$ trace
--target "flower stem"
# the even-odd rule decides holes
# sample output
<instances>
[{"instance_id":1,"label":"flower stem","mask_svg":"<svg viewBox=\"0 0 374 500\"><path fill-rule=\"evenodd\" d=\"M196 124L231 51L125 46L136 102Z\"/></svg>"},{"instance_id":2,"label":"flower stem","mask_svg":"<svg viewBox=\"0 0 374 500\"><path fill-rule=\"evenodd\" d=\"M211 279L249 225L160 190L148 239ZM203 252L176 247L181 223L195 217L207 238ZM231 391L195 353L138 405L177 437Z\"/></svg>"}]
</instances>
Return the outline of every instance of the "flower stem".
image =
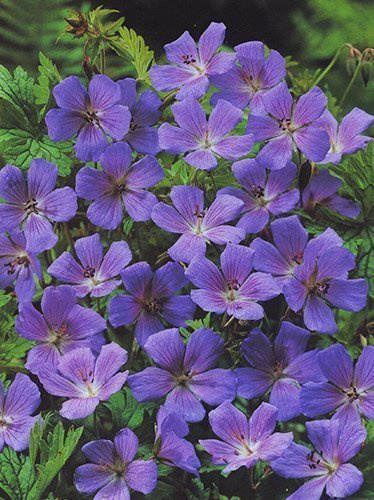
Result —
<instances>
[{"instance_id":1,"label":"flower stem","mask_svg":"<svg viewBox=\"0 0 374 500\"><path fill-rule=\"evenodd\" d=\"M344 104L345 100L349 93L360 71L365 53L365 51L364 51L359 60L355 70L349 83L342 97L338 106L338 110L340 110Z\"/></svg>"},{"instance_id":2,"label":"flower stem","mask_svg":"<svg viewBox=\"0 0 374 500\"><path fill-rule=\"evenodd\" d=\"M318 76L314 81L311 86L310 88L312 88L315 86L325 77L335 64L337 60L344 48L349 48L349 44L345 43L336 51L336 52L334 56L326 68Z\"/></svg>"},{"instance_id":3,"label":"flower stem","mask_svg":"<svg viewBox=\"0 0 374 500\"><path fill-rule=\"evenodd\" d=\"M71 234L69 226L70 225L66 222L61 223L63 224L64 233L69 244L71 253L75 256L76 256L74 245L74 241Z\"/></svg>"}]
</instances>

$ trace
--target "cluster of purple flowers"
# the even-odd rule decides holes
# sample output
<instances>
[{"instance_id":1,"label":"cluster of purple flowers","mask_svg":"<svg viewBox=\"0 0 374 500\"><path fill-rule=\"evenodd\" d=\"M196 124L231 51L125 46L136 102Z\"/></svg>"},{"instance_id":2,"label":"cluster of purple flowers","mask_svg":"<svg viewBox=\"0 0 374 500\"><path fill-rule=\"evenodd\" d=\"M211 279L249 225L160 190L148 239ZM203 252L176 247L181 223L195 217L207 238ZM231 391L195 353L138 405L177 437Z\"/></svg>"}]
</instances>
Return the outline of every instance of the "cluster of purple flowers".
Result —
<instances>
[{"instance_id":1,"label":"cluster of purple flowers","mask_svg":"<svg viewBox=\"0 0 374 500\"><path fill-rule=\"evenodd\" d=\"M314 174L302 193L295 185L298 167L292 162L295 150L314 164L338 163L342 156L364 148L370 139L360 134L373 123L373 117L356 108L338 124L326 107L327 97L317 86L295 100L287 86L284 58L276 51L267 52L260 41L237 45L234 52L219 51L225 36L225 25L212 22L196 44L188 32L164 47L169 64L151 67L150 75L155 91L172 92L177 100L171 107L171 118L156 128L164 109L157 93L147 89L138 96L136 80L128 78L114 82L104 74L92 77L87 90L76 76L69 76L53 89L57 107L45 115L49 137L56 142L76 136L75 151L78 161L95 163L79 167L74 187L56 187L58 167L42 159L32 160L26 179L19 168L8 164L0 170L0 288L13 286L20 306L15 326L19 335L35 343L28 353L25 367L38 378L47 393L64 399L59 415L72 421L93 415L98 405L122 389L127 382L137 402L159 402L152 458L145 460L135 459L140 443L131 428L120 429L112 441L103 438L83 445L82 451L90 462L76 468L75 483L78 492L99 498L130 498L130 489L148 494L157 486L157 461L199 476L200 461L193 444L187 439L189 424L204 420L208 407L211 430L219 439L200 439L199 444L226 473L264 461L283 477L310 478L289 499L320 498L325 488L330 497L346 497L361 488L362 473L349 462L367 436L360 419L374 419L374 347L365 347L355 366L349 352L339 343L325 349L308 348L312 332L333 335L338 330L333 308L357 312L365 307L368 285L364 279L348 279L356 260L332 228L311 239L298 216L289 214L297 207L313 214L321 204L351 219L360 215L359 205L336 194L343 182L323 168ZM27 376L18 373L6 392L0 380L0 452L5 444L18 451L27 448L30 431L39 417L33 415L41 403L39 389ZM182 157L189 166L210 172L229 160L238 185L221 188L212 201L198 186L176 185L161 202L151 190L164 179L163 162L154 157L161 151ZM179 237L166 251L172 261L153 269L145 260L129 264L138 257L124 240L117 241L125 215L137 222L147 222ZM227 365L226 348L232 340L205 327L185 336L189 320L193 320L196 308L222 316L222 329L232 321L248 329L239 349L246 363L233 370ZM124 370L129 355L118 343L106 341L107 317L113 329L131 325L137 343L153 363L139 372ZM281 321L278 335L272 340L254 323L265 316L264 303L282 295L297 322ZM89 232L80 232L69 252L56 247L61 226L76 216L78 199L82 207L88 205ZM286 422L300 415L312 418L332 413L331 418L305 424L314 450L293 442L293 432L274 432L278 421ZM248 417L233 404L237 396L249 400L266 397ZM38 255L52 249L60 255L48 261L46 288ZM209 117L199 100L212 85L219 90L211 95ZM32 303L37 287L35 277L43 291L39 309ZM111 246L97 228L117 232ZM237 127L247 112L246 132L240 134ZM255 142L263 143L255 159L250 153ZM212 247L219 253L219 265L212 255ZM116 293L120 285L127 293ZM148 237L145 228L139 238Z\"/></svg>"}]
</instances>

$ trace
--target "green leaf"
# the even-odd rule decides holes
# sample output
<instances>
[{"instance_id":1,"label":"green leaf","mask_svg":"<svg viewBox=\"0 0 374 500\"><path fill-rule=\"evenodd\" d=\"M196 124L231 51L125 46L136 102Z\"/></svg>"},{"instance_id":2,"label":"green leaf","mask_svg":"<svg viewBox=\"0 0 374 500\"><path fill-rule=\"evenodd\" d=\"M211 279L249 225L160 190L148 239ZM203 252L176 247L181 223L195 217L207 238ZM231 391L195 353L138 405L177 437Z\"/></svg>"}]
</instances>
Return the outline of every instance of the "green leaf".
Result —
<instances>
[{"instance_id":1,"label":"green leaf","mask_svg":"<svg viewBox=\"0 0 374 500\"><path fill-rule=\"evenodd\" d=\"M133 66L136 72L138 81L149 81L148 71L154 56L154 52L150 50L141 36L137 35L135 31L124 26L119 29L119 34L117 38L111 41L110 40L110 45L115 52L122 57L128 59Z\"/></svg>"},{"instance_id":2,"label":"green leaf","mask_svg":"<svg viewBox=\"0 0 374 500\"><path fill-rule=\"evenodd\" d=\"M10 295L6 294L4 290L0 290L0 308L4 307L12 298Z\"/></svg>"},{"instance_id":3,"label":"green leaf","mask_svg":"<svg viewBox=\"0 0 374 500\"><path fill-rule=\"evenodd\" d=\"M24 366L23 359L28 351L34 344L30 341L24 338L20 337L14 332L13 325L9 325L10 331L8 332L0 331L0 342L1 346L0 355L0 372L17 371L24 371Z\"/></svg>"},{"instance_id":4,"label":"green leaf","mask_svg":"<svg viewBox=\"0 0 374 500\"><path fill-rule=\"evenodd\" d=\"M153 403L140 403L136 401L132 395L131 390L127 387L111 396L108 402L104 403L104 404L110 411L112 415L113 425L116 428L120 429L126 427L133 429L135 429L141 425L143 421L146 411L149 415L157 406Z\"/></svg>"},{"instance_id":5,"label":"green leaf","mask_svg":"<svg viewBox=\"0 0 374 500\"><path fill-rule=\"evenodd\" d=\"M17 454L12 448L5 447L0 455L0 489L4 491L10 498L22 500L26 499L29 492L34 482L34 473L29 458L22 454Z\"/></svg>"},{"instance_id":6,"label":"green leaf","mask_svg":"<svg viewBox=\"0 0 374 500\"><path fill-rule=\"evenodd\" d=\"M24 169L28 168L32 159L38 157L54 163L58 168L60 176L66 176L70 174L74 161L72 154L72 143L67 141L54 142L50 140L48 136L44 135L39 138L33 137L31 133L25 130L15 129L0 129L0 152L6 162Z\"/></svg>"},{"instance_id":7,"label":"green leaf","mask_svg":"<svg viewBox=\"0 0 374 500\"><path fill-rule=\"evenodd\" d=\"M31 500L40 499L43 493L50 484L72 454L76 447L82 434L84 428L80 427L75 430L72 426L66 433L61 421L54 427L53 431L47 434L46 439L43 439L39 433L36 438L34 433L34 438L38 444L40 457L39 462L36 466L37 474L36 480L33 486L27 496L27 500ZM35 461L36 453L35 444L32 453L32 460Z\"/></svg>"},{"instance_id":8,"label":"green leaf","mask_svg":"<svg viewBox=\"0 0 374 500\"><path fill-rule=\"evenodd\" d=\"M39 72L38 83L34 85L33 90L36 101L36 103L43 106L41 112L44 115L46 111L51 105L53 101L52 91L53 87L61 81L61 76L56 66L53 61L40 52L39 55L39 60L40 64L38 67Z\"/></svg>"}]
</instances>

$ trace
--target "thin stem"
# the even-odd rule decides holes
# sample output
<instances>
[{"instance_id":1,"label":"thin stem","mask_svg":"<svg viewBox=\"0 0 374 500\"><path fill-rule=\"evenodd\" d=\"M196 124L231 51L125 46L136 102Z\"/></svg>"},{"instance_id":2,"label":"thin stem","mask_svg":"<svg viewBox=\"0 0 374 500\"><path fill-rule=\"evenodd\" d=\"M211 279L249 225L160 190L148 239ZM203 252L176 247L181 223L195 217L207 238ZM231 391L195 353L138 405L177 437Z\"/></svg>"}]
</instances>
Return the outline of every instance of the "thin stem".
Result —
<instances>
[{"instance_id":1,"label":"thin stem","mask_svg":"<svg viewBox=\"0 0 374 500\"><path fill-rule=\"evenodd\" d=\"M95 436L99 438L99 422L97 414L97 411L94 411L93 416L93 428Z\"/></svg>"},{"instance_id":2,"label":"thin stem","mask_svg":"<svg viewBox=\"0 0 374 500\"><path fill-rule=\"evenodd\" d=\"M358 75L361 68L363 59L365 54L365 50L359 60L355 70L349 83L342 97L338 107L338 110L340 110L344 103L346 98L348 95Z\"/></svg>"},{"instance_id":3,"label":"thin stem","mask_svg":"<svg viewBox=\"0 0 374 500\"><path fill-rule=\"evenodd\" d=\"M135 358L137 347L137 345L135 335L135 330L133 330L131 344L130 353L128 363L128 370L131 370L133 362Z\"/></svg>"},{"instance_id":4,"label":"thin stem","mask_svg":"<svg viewBox=\"0 0 374 500\"><path fill-rule=\"evenodd\" d=\"M325 77L335 64L337 60L344 48L349 48L349 44L345 43L336 51L336 52L334 56L328 65L325 69L314 81L311 86L311 88L315 86Z\"/></svg>"},{"instance_id":5,"label":"thin stem","mask_svg":"<svg viewBox=\"0 0 374 500\"><path fill-rule=\"evenodd\" d=\"M170 104L174 101L176 93L176 91L173 91L165 97L163 101L161 106L161 110L163 110L167 108L169 104Z\"/></svg>"},{"instance_id":6,"label":"thin stem","mask_svg":"<svg viewBox=\"0 0 374 500\"><path fill-rule=\"evenodd\" d=\"M64 233L68 241L70 248L71 253L76 257L74 245L74 241L71 234L69 226L70 225L66 222L61 223L63 224Z\"/></svg>"},{"instance_id":7,"label":"thin stem","mask_svg":"<svg viewBox=\"0 0 374 500\"><path fill-rule=\"evenodd\" d=\"M98 312L101 316L101 308L100 297L97 297L97 306Z\"/></svg>"},{"instance_id":8,"label":"thin stem","mask_svg":"<svg viewBox=\"0 0 374 500\"><path fill-rule=\"evenodd\" d=\"M105 72L106 61L105 46L103 45L100 51L100 71L103 75Z\"/></svg>"},{"instance_id":9,"label":"thin stem","mask_svg":"<svg viewBox=\"0 0 374 500\"><path fill-rule=\"evenodd\" d=\"M209 172L210 177L211 177L214 188L217 193L217 189L218 190L216 183L213 172L211 172L213 171Z\"/></svg>"}]
</instances>

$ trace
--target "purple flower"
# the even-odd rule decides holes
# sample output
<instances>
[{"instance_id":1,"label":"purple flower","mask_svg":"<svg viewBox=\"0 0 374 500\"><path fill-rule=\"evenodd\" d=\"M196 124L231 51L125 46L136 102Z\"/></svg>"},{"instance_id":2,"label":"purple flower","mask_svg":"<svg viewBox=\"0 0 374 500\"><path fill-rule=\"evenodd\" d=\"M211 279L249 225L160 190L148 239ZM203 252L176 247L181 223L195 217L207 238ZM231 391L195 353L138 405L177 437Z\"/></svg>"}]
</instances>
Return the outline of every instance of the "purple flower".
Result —
<instances>
[{"instance_id":1,"label":"purple flower","mask_svg":"<svg viewBox=\"0 0 374 500\"><path fill-rule=\"evenodd\" d=\"M111 299L109 306L109 321L116 328L136 321L135 334L139 343L143 348L150 335L164 329L162 319L174 326L184 326L187 319L193 319L195 305L188 295L175 295L180 289L188 283L182 267L177 263L167 263L153 273L148 263L140 262L126 268L121 274L125 287L129 294L117 295Z\"/></svg>"},{"instance_id":2,"label":"purple flower","mask_svg":"<svg viewBox=\"0 0 374 500\"><path fill-rule=\"evenodd\" d=\"M262 102L266 112L258 116L251 114L248 119L247 132L253 134L256 141L268 141L257 156L257 160L267 168L276 170L284 168L291 159L294 147L298 148L309 160L318 162L324 159L330 146L328 134L316 122L326 108L327 97L319 88L315 87L299 98L295 105L285 82L281 83L267 93Z\"/></svg>"},{"instance_id":3,"label":"purple flower","mask_svg":"<svg viewBox=\"0 0 374 500\"><path fill-rule=\"evenodd\" d=\"M351 112L342 119L340 126L338 126L338 122L328 110L325 111L317 123L328 133L330 141L330 148L326 156L318 163L339 163L343 154L352 154L361 149L365 148L368 142L372 140L371 137L359 135L374 123L374 116L369 114L358 108L354 108Z\"/></svg>"},{"instance_id":4,"label":"purple flower","mask_svg":"<svg viewBox=\"0 0 374 500\"><path fill-rule=\"evenodd\" d=\"M76 177L76 191L79 197L88 200L93 200L87 211L87 217L95 225L108 229L114 229L123 221L123 208L136 221L144 221L149 219L152 209L157 202L156 196L146 190L163 179L164 173L162 168L153 156L147 156L131 165L131 149L126 143L117 143L108 147L100 158L101 170L87 166L80 169Z\"/></svg>"},{"instance_id":5,"label":"purple flower","mask_svg":"<svg viewBox=\"0 0 374 500\"><path fill-rule=\"evenodd\" d=\"M224 341L216 334L210 330L202 328L193 333L185 347L177 329L170 329L162 331L150 336L145 346L145 351L159 367L149 367L138 373L129 376L129 384L135 398L139 401L149 401L156 400L166 395L165 407L168 411L177 413L185 420L189 422L199 422L205 417L205 410L200 400L212 406L216 406L226 400L231 400L235 398L236 390L235 374L230 370L217 368L212 369L217 363L224 351Z\"/></svg>"},{"instance_id":6,"label":"purple flower","mask_svg":"<svg viewBox=\"0 0 374 500\"><path fill-rule=\"evenodd\" d=\"M250 364L251 368L240 368L236 369L238 385L238 395L247 399L258 398L271 389L269 402L279 410L278 419L282 421L287 421L301 414L302 410L299 400L301 385L307 382L322 382L325 378L319 368L317 360L319 350L317 349L305 352L310 335L309 331L287 322L282 322L280 329L273 346L259 328L252 330L242 344L241 350L245 358Z\"/></svg>"},{"instance_id":7,"label":"purple flower","mask_svg":"<svg viewBox=\"0 0 374 500\"><path fill-rule=\"evenodd\" d=\"M5 444L17 451L22 451L28 447L30 432L40 416L31 416L40 405L40 392L36 384L31 381L29 377L18 372L5 394L3 382L0 379L0 453Z\"/></svg>"},{"instance_id":8,"label":"purple flower","mask_svg":"<svg viewBox=\"0 0 374 500\"><path fill-rule=\"evenodd\" d=\"M62 355L74 349L82 347L89 347L98 352L105 339L100 334L106 329L106 321L95 311L76 304L76 295L74 289L69 286L63 285L56 287L49 287L45 289L41 302L42 314L30 303L24 304L20 309L16 322L16 329L20 336L39 343L29 351L25 367L33 373L37 373L42 368L48 365L56 366Z\"/></svg>"},{"instance_id":9,"label":"purple flower","mask_svg":"<svg viewBox=\"0 0 374 500\"><path fill-rule=\"evenodd\" d=\"M195 42L186 30L177 40L164 46L166 57L173 65L153 66L149 72L152 82L154 88L159 91L170 91L178 89L176 97L179 101L189 96L198 98L205 94L209 86L209 78L213 75L221 74L226 72L234 65L236 58L236 54L224 52L216 53L224 41L226 26L222 23L218 23L212 22L201 36L197 47Z\"/></svg>"},{"instance_id":10,"label":"purple flower","mask_svg":"<svg viewBox=\"0 0 374 500\"><path fill-rule=\"evenodd\" d=\"M54 189L57 179L58 171L55 165L42 159L35 159L31 161L26 183L21 169L8 164L0 170L0 197L9 203L0 204L0 232L13 231L22 228L26 237L27 247L30 252L37 253L53 247L58 239L52 228L51 221L58 222L67 221L74 217L77 209L77 197L73 189L69 187Z\"/></svg>"},{"instance_id":11,"label":"purple flower","mask_svg":"<svg viewBox=\"0 0 374 500\"><path fill-rule=\"evenodd\" d=\"M80 466L76 469L74 479L75 485L78 491L87 495L95 494L94 500L100 500L108 499L115 500L130 500L130 494L129 489L146 494L150 493L155 487L157 482L157 466L153 460L134 460L139 447L138 438L128 427L119 431L114 438L114 442L104 439L89 442L82 447L82 451L91 462Z\"/></svg>"},{"instance_id":12,"label":"purple flower","mask_svg":"<svg viewBox=\"0 0 374 500\"><path fill-rule=\"evenodd\" d=\"M214 106L219 99L223 99L242 109L249 105L252 113L258 114L264 111L262 103L263 98L270 89L278 84L286 76L285 63L284 59L276 50L270 50L268 57L265 57L265 47L263 43L258 41L241 43L234 48L237 55L240 66L235 65L226 73L211 77L211 83L222 91L213 94L211 102Z\"/></svg>"},{"instance_id":13,"label":"purple flower","mask_svg":"<svg viewBox=\"0 0 374 500\"><path fill-rule=\"evenodd\" d=\"M279 215L288 212L294 208L299 200L299 189L288 190L294 180L297 170L296 166L291 162L280 171L272 171L267 175L267 170L254 159L245 159L232 164L232 170L237 180L243 187L245 191L232 187L225 187L217 193L235 196L243 201L242 214L237 226L245 229L247 233L257 233L261 231L269 221L270 215Z\"/></svg>"},{"instance_id":14,"label":"purple flower","mask_svg":"<svg viewBox=\"0 0 374 500\"><path fill-rule=\"evenodd\" d=\"M162 405L157 413L156 420L156 434L154 448L154 453L157 458L165 464L179 468L200 477L198 470L201 464L197 456L193 445L183 438L187 435L189 431L188 426L178 413L174 412L170 412Z\"/></svg>"},{"instance_id":15,"label":"purple flower","mask_svg":"<svg viewBox=\"0 0 374 500\"><path fill-rule=\"evenodd\" d=\"M368 289L368 285L365 279L348 279L348 272L355 267L355 257L347 248L331 247L323 252L319 252L317 246L310 243L305 251L302 264L294 270L294 276L285 283L283 290L286 300L290 308L295 312L303 310L304 323L308 329L323 333L334 334L338 329L331 306L350 311L357 312L365 306Z\"/></svg>"},{"instance_id":16,"label":"purple flower","mask_svg":"<svg viewBox=\"0 0 374 500\"><path fill-rule=\"evenodd\" d=\"M221 314L225 313L238 319L245 320L256 320L264 317L264 309L256 302L269 300L279 295L280 290L270 274L260 273L251 273L254 252L247 247L228 244L220 256L221 271L209 260L204 257L198 257L192 261L186 272L188 279L200 289L191 291L191 299L204 310Z\"/></svg>"},{"instance_id":17,"label":"purple flower","mask_svg":"<svg viewBox=\"0 0 374 500\"><path fill-rule=\"evenodd\" d=\"M73 284L77 297L81 298L88 294L92 297L101 297L109 294L120 284L120 280L114 279L126 266L130 262L132 255L127 243L124 241L113 242L103 258L103 247L100 240L100 235L97 233L91 236L78 239L75 243L74 248L80 263L75 260L71 254L65 251L48 267L47 272L57 279L70 284Z\"/></svg>"},{"instance_id":18,"label":"purple flower","mask_svg":"<svg viewBox=\"0 0 374 500\"><path fill-rule=\"evenodd\" d=\"M75 152L78 159L84 161L98 161L100 156L109 144L106 134L115 140L121 140L129 130L131 114L127 106L121 106L121 91L119 85L104 75L95 75L89 83L87 93L77 76L70 76L57 85L52 92L57 104L62 109L51 109L46 116L46 121L49 137L54 141L67 140L79 133L75 146Z\"/></svg>"},{"instance_id":19,"label":"purple flower","mask_svg":"<svg viewBox=\"0 0 374 500\"><path fill-rule=\"evenodd\" d=\"M338 344L321 351L317 359L321 370L327 378L328 382L315 383L316 381L305 384L302 389L300 399L303 412L307 417L313 417L337 410L333 418L360 421L360 413L369 419L374 419L374 347L368 346L364 348L354 368L352 360L348 352L342 345Z\"/></svg>"},{"instance_id":20,"label":"purple flower","mask_svg":"<svg viewBox=\"0 0 374 500\"><path fill-rule=\"evenodd\" d=\"M292 432L284 433L274 433L278 410L270 404L263 403L256 409L248 420L244 414L227 400L217 408L209 413L209 420L213 431L222 441L214 439L200 440L198 441L208 453L212 455L212 463L220 465L226 464L223 473L229 473L243 466L247 468L253 467L260 460L269 461L280 457L289 446L293 438Z\"/></svg>"},{"instance_id":21,"label":"purple flower","mask_svg":"<svg viewBox=\"0 0 374 500\"><path fill-rule=\"evenodd\" d=\"M196 256L205 255L207 243L212 242L222 246L229 242L238 243L245 238L245 229L226 225L226 223L236 218L240 213L243 203L239 198L226 195L217 196L208 209L204 211L204 194L202 190L191 186L175 186L171 189L170 197L174 207L161 202L154 206L152 213L152 220L165 231L182 234L175 244L168 251L169 256L176 261L190 262Z\"/></svg>"},{"instance_id":22,"label":"purple flower","mask_svg":"<svg viewBox=\"0 0 374 500\"><path fill-rule=\"evenodd\" d=\"M26 240L24 234L19 231L15 231L6 236L0 233L0 288L3 289L15 282L15 292L20 303L31 300L35 293L36 289L34 278L35 275L40 281L42 278L42 268L40 263L35 254L26 249Z\"/></svg>"},{"instance_id":23,"label":"purple flower","mask_svg":"<svg viewBox=\"0 0 374 500\"><path fill-rule=\"evenodd\" d=\"M160 150L158 142L158 130L152 126L156 124L162 113L161 108L162 102L156 94L149 90L144 90L137 101L136 80L132 78L126 78L117 82L121 90L121 104L126 106L130 109L131 115L130 129L123 139L129 143L133 150L141 154L157 154Z\"/></svg>"},{"instance_id":24,"label":"purple flower","mask_svg":"<svg viewBox=\"0 0 374 500\"><path fill-rule=\"evenodd\" d=\"M38 376L45 389L48 393L56 396L69 398L62 405L60 415L68 419L74 419L85 418L93 413L100 401L107 401L111 395L119 391L127 380L128 371L117 373L127 360L127 352L116 343L112 342L103 346L97 359L88 347L74 349L60 357L56 367L44 367L39 370Z\"/></svg>"},{"instance_id":25,"label":"purple flower","mask_svg":"<svg viewBox=\"0 0 374 500\"><path fill-rule=\"evenodd\" d=\"M163 123L159 129L159 139L160 147L168 153L177 154L189 152L184 158L188 164L199 169L210 171L216 168L220 157L229 160L235 160L249 153L254 143L253 135L228 135L242 120L243 112L226 101L220 99L207 120L203 107L192 97L176 103L171 108L178 127Z\"/></svg>"},{"instance_id":26,"label":"purple flower","mask_svg":"<svg viewBox=\"0 0 374 500\"><path fill-rule=\"evenodd\" d=\"M318 255L332 247L341 246L343 243L342 239L332 229L328 228L321 234L308 242L308 234L296 215L284 218L275 220L270 225L273 243L257 238L252 242L251 247L255 252L253 260L253 265L256 270L271 273L274 277L277 283L282 287L287 280L294 275L295 270L303 261L306 248L313 247Z\"/></svg>"},{"instance_id":27,"label":"purple flower","mask_svg":"<svg viewBox=\"0 0 374 500\"><path fill-rule=\"evenodd\" d=\"M271 462L270 466L279 475L289 478L313 478L305 483L290 496L287 500L319 500L325 488L328 496L332 498L345 498L356 492L361 486L363 482L363 475L353 464L345 463L358 453L362 444L366 437L366 432L361 425L354 423L345 426L338 420L320 420L306 423L309 438L314 447L313 451L305 446L293 443L287 448L282 457Z\"/></svg>"},{"instance_id":28,"label":"purple flower","mask_svg":"<svg viewBox=\"0 0 374 500\"><path fill-rule=\"evenodd\" d=\"M311 180L303 192L303 197L302 195L304 209L312 212L317 205L324 205L344 216L353 218L357 217L360 212L360 208L356 203L351 200L346 199L336 194L341 185L343 184L341 180L329 173L327 169L321 169Z\"/></svg>"}]
</instances>

